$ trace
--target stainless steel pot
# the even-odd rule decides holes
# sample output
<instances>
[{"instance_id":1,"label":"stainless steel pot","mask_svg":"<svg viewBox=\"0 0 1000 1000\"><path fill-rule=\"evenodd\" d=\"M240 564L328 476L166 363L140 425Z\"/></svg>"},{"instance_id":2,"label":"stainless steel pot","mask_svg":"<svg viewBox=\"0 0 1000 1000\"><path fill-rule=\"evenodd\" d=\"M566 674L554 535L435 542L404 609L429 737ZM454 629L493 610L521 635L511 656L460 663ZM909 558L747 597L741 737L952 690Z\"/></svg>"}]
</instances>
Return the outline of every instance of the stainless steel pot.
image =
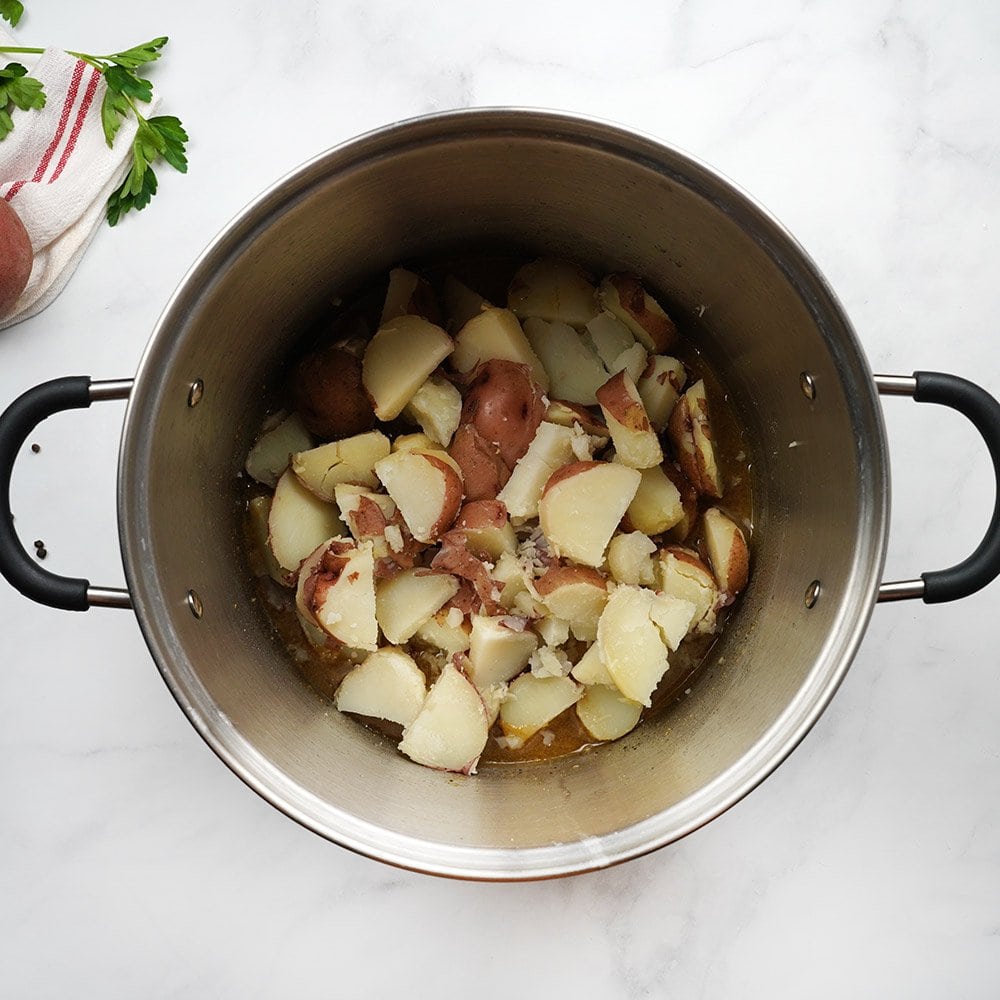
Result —
<instances>
[{"instance_id":1,"label":"stainless steel pot","mask_svg":"<svg viewBox=\"0 0 1000 1000\"><path fill-rule=\"evenodd\" d=\"M441 875L483 879L527 879L581 872L626 860L678 839L718 815L771 773L816 721L844 676L877 599L951 599L981 587L1000 572L1000 515L974 557L954 570L899 584L881 584L889 506L888 457L877 391L900 392L958 407L976 421L1000 463L1000 407L989 395L962 380L936 375L873 378L847 317L816 267L789 234L754 201L705 165L657 141L602 123L561 114L507 110L480 110L427 117L371 133L315 158L269 189L222 233L187 274L156 327L133 383L61 379L30 390L0 420L0 568L27 596L59 607L132 606L165 682L199 733L239 777L290 817L344 846L393 864ZM644 275L682 320L706 305L706 350L750 434L754 467L755 537L752 584L689 698L616 743L550 763L486 768L472 780L433 772L405 761L388 743L324 707L295 675L267 619L254 608L241 530L237 474L262 414L262 394L300 330L334 295L403 260L482 245L567 256L602 270L631 270ZM120 455L118 510L127 593L51 576L22 552L11 525L8 485L14 458L33 426L49 412L129 394Z\"/></svg>"}]
</instances>

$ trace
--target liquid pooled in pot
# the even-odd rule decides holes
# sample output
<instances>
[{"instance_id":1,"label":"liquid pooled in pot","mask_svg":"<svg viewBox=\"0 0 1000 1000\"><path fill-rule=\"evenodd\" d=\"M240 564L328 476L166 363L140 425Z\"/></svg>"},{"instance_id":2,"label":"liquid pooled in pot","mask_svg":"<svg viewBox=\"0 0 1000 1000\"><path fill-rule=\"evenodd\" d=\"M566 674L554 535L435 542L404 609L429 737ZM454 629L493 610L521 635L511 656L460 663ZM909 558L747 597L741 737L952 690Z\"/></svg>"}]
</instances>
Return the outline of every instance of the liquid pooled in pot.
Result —
<instances>
[{"instance_id":1,"label":"liquid pooled in pot","mask_svg":"<svg viewBox=\"0 0 1000 1000\"><path fill-rule=\"evenodd\" d=\"M394 741L414 762L469 774L480 764L546 759L620 737L690 689L748 579L751 526L751 465L744 436L724 390L703 360L695 317L676 323L635 275L611 274L598 281L570 262L480 257L413 271L401 268L333 311L289 370L286 390L247 458L247 526L252 565L266 610L300 673L319 694Z\"/></svg>"}]
</instances>

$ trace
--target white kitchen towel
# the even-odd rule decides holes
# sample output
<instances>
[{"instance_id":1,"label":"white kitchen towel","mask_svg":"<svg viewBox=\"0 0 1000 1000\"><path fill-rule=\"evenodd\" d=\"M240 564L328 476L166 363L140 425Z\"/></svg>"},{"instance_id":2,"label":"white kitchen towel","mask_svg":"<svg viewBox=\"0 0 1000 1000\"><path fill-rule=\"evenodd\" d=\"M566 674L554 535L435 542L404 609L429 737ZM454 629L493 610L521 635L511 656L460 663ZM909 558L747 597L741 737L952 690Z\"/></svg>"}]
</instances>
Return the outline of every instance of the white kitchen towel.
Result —
<instances>
[{"instance_id":1,"label":"white kitchen towel","mask_svg":"<svg viewBox=\"0 0 1000 1000\"><path fill-rule=\"evenodd\" d=\"M0 53L0 67L18 61L43 83L47 99L44 109L12 112L15 128L0 144L0 194L18 214L29 235L33 251L33 267L28 283L10 316L0 322L0 330L42 311L62 290L104 219L107 199L122 181L130 162L130 149L138 125L132 117L123 122L111 149L107 146L101 122L101 106L106 87L102 74L91 65L60 50L48 49L32 64L30 55ZM18 44L0 29L0 45Z\"/></svg>"}]
</instances>

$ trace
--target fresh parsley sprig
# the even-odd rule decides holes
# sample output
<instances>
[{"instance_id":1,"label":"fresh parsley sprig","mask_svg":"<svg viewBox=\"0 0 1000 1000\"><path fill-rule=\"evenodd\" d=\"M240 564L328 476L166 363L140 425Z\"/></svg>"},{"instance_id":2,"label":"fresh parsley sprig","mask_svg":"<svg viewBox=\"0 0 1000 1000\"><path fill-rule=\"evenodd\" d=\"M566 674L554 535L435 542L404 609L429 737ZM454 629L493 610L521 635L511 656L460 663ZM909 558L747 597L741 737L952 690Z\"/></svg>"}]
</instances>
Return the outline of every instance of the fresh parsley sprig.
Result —
<instances>
[{"instance_id":1,"label":"fresh parsley sprig","mask_svg":"<svg viewBox=\"0 0 1000 1000\"><path fill-rule=\"evenodd\" d=\"M102 126L107 144L111 147L124 121L132 115L137 121L137 130L132 143L130 166L121 185L109 198L105 214L109 225L114 226L126 212L145 208L158 188L153 165L162 160L181 173L187 173L186 144L189 138L179 119L173 116L144 117L138 106L152 101L152 83L138 74L137 70L159 59L169 39L165 35L108 56L71 51L67 53L96 68L104 77L106 88L101 109ZM45 95L41 82L27 75L25 67L18 63L9 63L0 73L0 142L8 135L15 125L10 114L12 107L26 110L44 107ZM24 10L21 0L0 0L0 16L12 25L17 24ZM44 49L29 47L0 47L0 53L41 54Z\"/></svg>"}]
</instances>

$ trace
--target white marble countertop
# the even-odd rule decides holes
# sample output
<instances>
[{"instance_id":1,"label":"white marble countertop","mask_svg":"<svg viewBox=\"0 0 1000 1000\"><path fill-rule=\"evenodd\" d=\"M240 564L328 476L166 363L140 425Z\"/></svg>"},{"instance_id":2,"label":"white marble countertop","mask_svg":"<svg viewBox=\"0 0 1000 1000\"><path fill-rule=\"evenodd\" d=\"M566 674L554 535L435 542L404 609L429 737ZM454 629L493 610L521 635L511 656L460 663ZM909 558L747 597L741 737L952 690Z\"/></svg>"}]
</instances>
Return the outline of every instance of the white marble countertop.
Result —
<instances>
[{"instance_id":1,"label":"white marble countertop","mask_svg":"<svg viewBox=\"0 0 1000 1000\"><path fill-rule=\"evenodd\" d=\"M169 696L128 612L52 613L0 588L4 649L0 671L0 992L12 998L424 996L768 997L995 997L1000 989L1000 585L953 606L879 606L847 681L814 731L776 774L724 816L680 843L611 871L549 883L496 886L455 883L393 870L333 846L287 820L236 780L203 744ZM153 206L98 236L63 295L42 315L0 334L0 401L58 374L129 377L165 300L205 243L260 189L310 155L373 126L428 111L468 105L540 105L591 113L655 133L707 159L761 199L806 245L837 289L877 370L941 369L971 376L1000 393L996 322L1000 252L1000 7L991 2L731 2L623 0L611 6L581 3L324 3L317 0L70 4L30 0L19 38L99 51L166 33L172 41L155 75L167 112L181 115L192 136L188 177L165 171ZM887 575L898 579L957 560L973 548L990 515L993 485L983 446L960 417L893 399L885 407L893 461L894 507ZM19 462L13 495L23 539L45 538L49 567L113 586L122 580L113 507L120 404L51 419L33 437L43 449Z\"/></svg>"}]
</instances>

